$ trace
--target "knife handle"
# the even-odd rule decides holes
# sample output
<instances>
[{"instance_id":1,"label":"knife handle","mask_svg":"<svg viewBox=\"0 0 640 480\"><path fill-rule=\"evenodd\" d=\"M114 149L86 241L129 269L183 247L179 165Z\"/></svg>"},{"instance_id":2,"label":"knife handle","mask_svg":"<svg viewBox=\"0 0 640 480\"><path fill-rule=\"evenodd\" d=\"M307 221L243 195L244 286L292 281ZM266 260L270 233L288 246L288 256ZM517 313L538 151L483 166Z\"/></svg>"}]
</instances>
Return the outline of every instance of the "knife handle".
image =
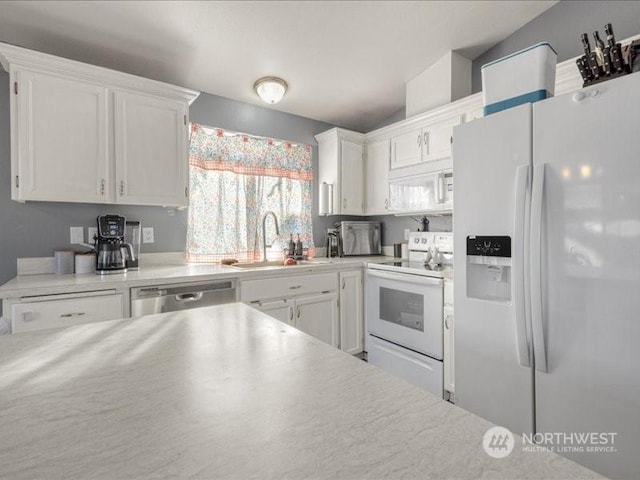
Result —
<instances>
[{"instance_id":1,"label":"knife handle","mask_svg":"<svg viewBox=\"0 0 640 480\"><path fill-rule=\"evenodd\" d=\"M612 25L611 23L607 23L604 27L605 33L607 37L607 41L610 47L613 48L616 44L615 37L612 29Z\"/></svg>"},{"instance_id":2,"label":"knife handle","mask_svg":"<svg viewBox=\"0 0 640 480\"><path fill-rule=\"evenodd\" d=\"M582 33L581 38L582 42L584 51L586 56L589 57L590 53L591 53L591 49L588 36L587 33Z\"/></svg>"},{"instance_id":3,"label":"knife handle","mask_svg":"<svg viewBox=\"0 0 640 480\"><path fill-rule=\"evenodd\" d=\"M576 60L577 66L585 84L585 85L593 79L586 57L584 55L580 57Z\"/></svg>"}]
</instances>

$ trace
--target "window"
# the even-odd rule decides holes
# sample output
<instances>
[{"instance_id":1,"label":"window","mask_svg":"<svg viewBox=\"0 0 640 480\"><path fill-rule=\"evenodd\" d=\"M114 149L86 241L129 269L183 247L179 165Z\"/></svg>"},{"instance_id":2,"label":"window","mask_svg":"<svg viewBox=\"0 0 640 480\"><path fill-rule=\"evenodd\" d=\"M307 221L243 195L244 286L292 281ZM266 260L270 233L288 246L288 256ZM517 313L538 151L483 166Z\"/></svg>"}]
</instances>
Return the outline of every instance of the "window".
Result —
<instances>
[{"instance_id":1,"label":"window","mask_svg":"<svg viewBox=\"0 0 640 480\"><path fill-rule=\"evenodd\" d=\"M190 203L188 221L186 254L188 262L214 262L226 258L235 258L241 261L257 260L262 258L262 218L265 212L272 211L277 215L280 229L280 242L273 243L272 256L280 257L278 246L288 242L289 234L299 234L305 248L313 249L311 210L312 178L311 149L309 145L300 145L290 142L225 131L221 129L192 124L189 162L190 168ZM276 235L273 221L270 217L267 221L267 245L271 244Z\"/></svg>"}]
</instances>

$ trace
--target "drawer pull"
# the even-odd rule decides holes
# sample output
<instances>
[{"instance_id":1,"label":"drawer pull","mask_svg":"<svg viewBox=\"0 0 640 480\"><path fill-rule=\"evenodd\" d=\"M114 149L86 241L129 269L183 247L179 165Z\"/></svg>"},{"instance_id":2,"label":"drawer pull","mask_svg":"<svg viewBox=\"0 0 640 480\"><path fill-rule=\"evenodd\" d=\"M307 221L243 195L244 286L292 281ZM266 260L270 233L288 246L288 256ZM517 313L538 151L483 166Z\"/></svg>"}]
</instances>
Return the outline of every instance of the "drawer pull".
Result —
<instances>
[{"instance_id":1,"label":"drawer pull","mask_svg":"<svg viewBox=\"0 0 640 480\"><path fill-rule=\"evenodd\" d=\"M21 314L22 320L22 321L27 322L29 322L33 320L33 313L31 312L24 312Z\"/></svg>"},{"instance_id":2,"label":"drawer pull","mask_svg":"<svg viewBox=\"0 0 640 480\"><path fill-rule=\"evenodd\" d=\"M71 313L62 314L61 313L60 318L66 318L77 317L86 315L86 313L84 312L73 312Z\"/></svg>"},{"instance_id":3,"label":"drawer pull","mask_svg":"<svg viewBox=\"0 0 640 480\"><path fill-rule=\"evenodd\" d=\"M297 285L289 287L289 289L293 290L302 288L302 285Z\"/></svg>"},{"instance_id":4,"label":"drawer pull","mask_svg":"<svg viewBox=\"0 0 640 480\"><path fill-rule=\"evenodd\" d=\"M297 305L297 315L296 315L299 320L300 317L300 313L301 315L300 309L299 305L298 307Z\"/></svg>"}]
</instances>

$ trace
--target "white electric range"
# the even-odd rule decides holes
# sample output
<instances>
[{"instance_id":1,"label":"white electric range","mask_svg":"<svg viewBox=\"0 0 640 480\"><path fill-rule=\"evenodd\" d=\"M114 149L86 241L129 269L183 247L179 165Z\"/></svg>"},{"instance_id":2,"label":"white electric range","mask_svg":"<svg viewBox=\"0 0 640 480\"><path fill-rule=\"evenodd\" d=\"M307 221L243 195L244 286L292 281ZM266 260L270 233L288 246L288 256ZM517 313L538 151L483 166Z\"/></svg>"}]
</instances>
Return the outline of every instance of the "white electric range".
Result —
<instances>
[{"instance_id":1,"label":"white electric range","mask_svg":"<svg viewBox=\"0 0 640 480\"><path fill-rule=\"evenodd\" d=\"M366 332L365 347L369 363L377 366L439 396L443 397L443 336L444 278L452 271L453 257L453 235L449 232L412 232L409 237L409 259L367 265L365 315Z\"/></svg>"}]
</instances>

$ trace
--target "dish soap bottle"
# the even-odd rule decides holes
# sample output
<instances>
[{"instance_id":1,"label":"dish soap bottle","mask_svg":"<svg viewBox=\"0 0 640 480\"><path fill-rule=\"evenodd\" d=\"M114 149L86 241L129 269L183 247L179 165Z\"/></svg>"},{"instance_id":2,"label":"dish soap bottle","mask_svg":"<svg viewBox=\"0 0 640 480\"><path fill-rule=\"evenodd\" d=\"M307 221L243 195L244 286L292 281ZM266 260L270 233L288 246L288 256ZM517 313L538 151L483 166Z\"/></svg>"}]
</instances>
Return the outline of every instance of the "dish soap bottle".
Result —
<instances>
[{"instance_id":1,"label":"dish soap bottle","mask_svg":"<svg viewBox=\"0 0 640 480\"><path fill-rule=\"evenodd\" d=\"M297 240L295 244L295 256L296 258L300 258L302 257L303 247L302 243L300 239L300 234L297 234Z\"/></svg>"},{"instance_id":2,"label":"dish soap bottle","mask_svg":"<svg viewBox=\"0 0 640 480\"><path fill-rule=\"evenodd\" d=\"M288 245L288 249L287 256L290 257L294 257L295 255L295 243L293 239L293 235L291 232L290 237L290 239Z\"/></svg>"}]
</instances>

